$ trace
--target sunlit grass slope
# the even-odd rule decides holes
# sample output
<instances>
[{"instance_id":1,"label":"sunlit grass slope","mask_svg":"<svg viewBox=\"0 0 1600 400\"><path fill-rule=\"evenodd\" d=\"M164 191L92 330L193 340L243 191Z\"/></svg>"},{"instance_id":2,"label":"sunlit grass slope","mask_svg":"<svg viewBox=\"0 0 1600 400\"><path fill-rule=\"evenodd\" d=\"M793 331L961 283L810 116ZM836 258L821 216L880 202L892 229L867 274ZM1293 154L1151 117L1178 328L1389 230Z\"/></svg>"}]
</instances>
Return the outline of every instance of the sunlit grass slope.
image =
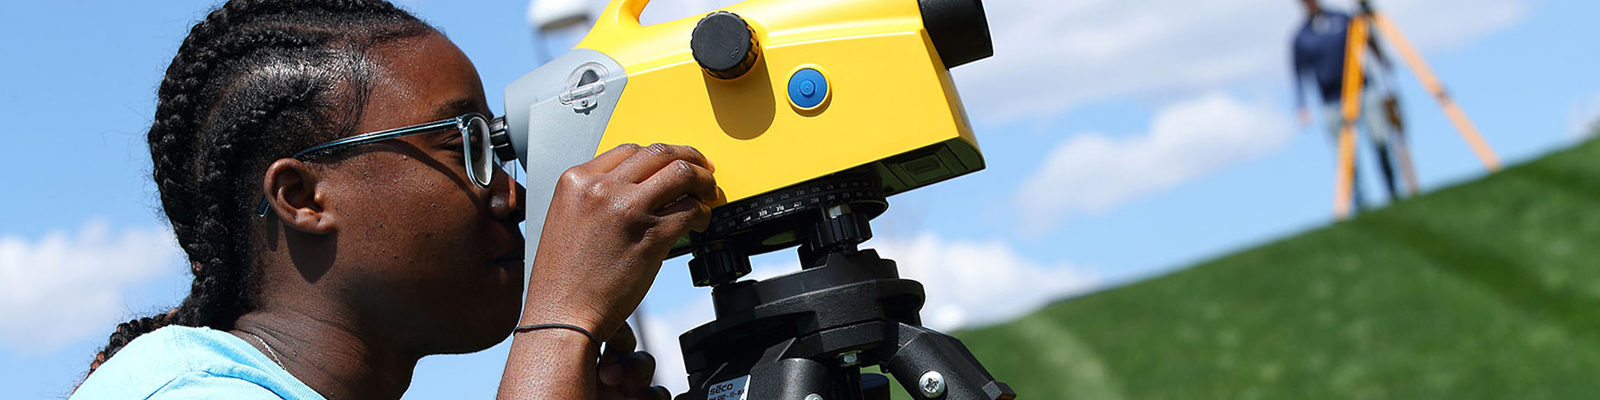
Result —
<instances>
[{"instance_id":1,"label":"sunlit grass slope","mask_svg":"<svg viewBox=\"0 0 1600 400\"><path fill-rule=\"evenodd\" d=\"M1011 323L957 334L997 377L1009 382L1025 399L1559 399L1600 398L1600 142L1590 142L1483 179L1431 193L1358 218L1130 286L1065 301Z\"/></svg>"}]
</instances>

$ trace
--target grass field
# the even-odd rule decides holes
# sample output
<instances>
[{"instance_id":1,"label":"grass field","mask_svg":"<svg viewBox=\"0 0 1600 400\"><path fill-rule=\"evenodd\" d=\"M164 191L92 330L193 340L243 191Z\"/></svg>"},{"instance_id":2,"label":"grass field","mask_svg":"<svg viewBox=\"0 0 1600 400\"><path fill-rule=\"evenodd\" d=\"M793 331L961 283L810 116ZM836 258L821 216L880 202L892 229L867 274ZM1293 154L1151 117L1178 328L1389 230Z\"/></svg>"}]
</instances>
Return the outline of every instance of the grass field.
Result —
<instances>
[{"instance_id":1,"label":"grass field","mask_svg":"<svg viewBox=\"0 0 1600 400\"><path fill-rule=\"evenodd\" d=\"M1026 399L1557 399L1600 398L1600 142L1593 141L1480 180L1441 190L1351 220L1133 285L1061 302L1014 322L957 334L998 378L1011 384Z\"/></svg>"}]
</instances>

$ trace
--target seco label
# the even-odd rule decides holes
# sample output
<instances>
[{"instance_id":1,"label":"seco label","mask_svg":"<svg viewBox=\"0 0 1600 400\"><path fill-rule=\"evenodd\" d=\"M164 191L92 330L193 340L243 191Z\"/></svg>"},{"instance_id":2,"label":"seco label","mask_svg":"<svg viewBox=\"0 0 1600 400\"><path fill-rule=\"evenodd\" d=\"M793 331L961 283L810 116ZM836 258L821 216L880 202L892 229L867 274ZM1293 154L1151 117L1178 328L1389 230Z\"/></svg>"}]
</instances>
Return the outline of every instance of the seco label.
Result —
<instances>
[{"instance_id":1,"label":"seco label","mask_svg":"<svg viewBox=\"0 0 1600 400\"><path fill-rule=\"evenodd\" d=\"M749 374L738 378L716 384L709 388L707 392L707 400L747 400Z\"/></svg>"}]
</instances>

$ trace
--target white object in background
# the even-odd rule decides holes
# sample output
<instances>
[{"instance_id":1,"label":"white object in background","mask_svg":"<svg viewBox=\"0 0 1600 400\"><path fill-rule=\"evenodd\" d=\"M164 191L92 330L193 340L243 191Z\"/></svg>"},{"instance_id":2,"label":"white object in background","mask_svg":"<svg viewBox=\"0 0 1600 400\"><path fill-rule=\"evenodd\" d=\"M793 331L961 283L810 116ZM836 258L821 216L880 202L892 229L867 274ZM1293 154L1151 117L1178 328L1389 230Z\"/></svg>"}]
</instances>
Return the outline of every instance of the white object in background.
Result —
<instances>
[{"instance_id":1,"label":"white object in background","mask_svg":"<svg viewBox=\"0 0 1600 400\"><path fill-rule=\"evenodd\" d=\"M530 0L528 19L530 26L541 32L546 32L589 23L592 19L590 13L589 5L587 0Z\"/></svg>"}]
</instances>

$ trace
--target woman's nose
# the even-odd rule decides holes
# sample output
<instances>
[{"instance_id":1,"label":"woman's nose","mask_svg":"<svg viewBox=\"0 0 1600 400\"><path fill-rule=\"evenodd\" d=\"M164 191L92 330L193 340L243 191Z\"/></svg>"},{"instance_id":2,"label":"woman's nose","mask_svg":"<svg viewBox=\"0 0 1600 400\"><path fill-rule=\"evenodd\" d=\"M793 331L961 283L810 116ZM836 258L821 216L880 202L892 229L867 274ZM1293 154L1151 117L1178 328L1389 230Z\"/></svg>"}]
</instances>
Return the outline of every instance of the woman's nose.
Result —
<instances>
[{"instance_id":1,"label":"woman's nose","mask_svg":"<svg viewBox=\"0 0 1600 400\"><path fill-rule=\"evenodd\" d=\"M491 186L489 201L491 215L494 219L514 223L520 223L525 217L524 207L526 196L526 189L509 176L502 175Z\"/></svg>"}]
</instances>

